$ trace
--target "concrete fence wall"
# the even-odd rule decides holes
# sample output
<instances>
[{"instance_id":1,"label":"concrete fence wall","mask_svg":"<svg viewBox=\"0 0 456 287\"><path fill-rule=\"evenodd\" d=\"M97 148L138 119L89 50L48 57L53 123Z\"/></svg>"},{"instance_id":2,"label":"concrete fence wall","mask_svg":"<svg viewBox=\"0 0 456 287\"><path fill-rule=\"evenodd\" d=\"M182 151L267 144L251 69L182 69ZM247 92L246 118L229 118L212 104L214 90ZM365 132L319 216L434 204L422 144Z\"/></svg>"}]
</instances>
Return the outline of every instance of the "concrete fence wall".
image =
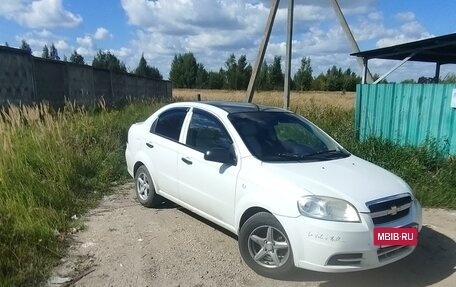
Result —
<instances>
[{"instance_id":1,"label":"concrete fence wall","mask_svg":"<svg viewBox=\"0 0 456 287\"><path fill-rule=\"evenodd\" d=\"M87 65L83 65L34 57L21 50L7 47L0 47L0 106L8 103L17 104L32 104L44 101L55 107L63 106L66 100L81 105L90 105L97 102L102 98L109 104L115 104L126 99L170 99L172 95L172 85L170 81L155 80L126 73L113 72L105 69L98 69Z\"/></svg>"}]
</instances>

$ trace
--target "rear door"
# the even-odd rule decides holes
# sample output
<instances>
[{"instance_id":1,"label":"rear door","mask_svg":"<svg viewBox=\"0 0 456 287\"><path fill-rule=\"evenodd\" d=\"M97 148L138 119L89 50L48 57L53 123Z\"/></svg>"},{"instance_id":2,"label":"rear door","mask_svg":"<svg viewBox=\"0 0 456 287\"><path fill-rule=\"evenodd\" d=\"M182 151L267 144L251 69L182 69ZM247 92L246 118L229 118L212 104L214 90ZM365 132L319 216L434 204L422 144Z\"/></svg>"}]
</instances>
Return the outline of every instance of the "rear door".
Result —
<instances>
[{"instance_id":1,"label":"rear door","mask_svg":"<svg viewBox=\"0 0 456 287\"><path fill-rule=\"evenodd\" d=\"M146 138L146 152L150 160L151 175L155 183L156 187L160 192L165 193L174 197L178 197L178 177L177 162L178 150L181 145L179 140L182 129L183 123L187 114L188 108L184 107L179 107L166 110L154 121Z\"/></svg>"}]
</instances>

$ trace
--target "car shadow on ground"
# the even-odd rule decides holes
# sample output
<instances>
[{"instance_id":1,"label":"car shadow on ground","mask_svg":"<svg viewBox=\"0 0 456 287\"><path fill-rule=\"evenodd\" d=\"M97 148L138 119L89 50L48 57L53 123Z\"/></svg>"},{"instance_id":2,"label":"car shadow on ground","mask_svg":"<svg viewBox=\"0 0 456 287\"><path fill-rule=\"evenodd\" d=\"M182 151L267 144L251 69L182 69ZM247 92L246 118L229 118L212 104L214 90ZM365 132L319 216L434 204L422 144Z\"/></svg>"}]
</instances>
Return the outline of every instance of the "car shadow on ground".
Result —
<instances>
[{"instance_id":1,"label":"car shadow on ground","mask_svg":"<svg viewBox=\"0 0 456 287\"><path fill-rule=\"evenodd\" d=\"M367 283L369 287L382 286L412 286L416 287L423 286L428 286L439 282L449 277L455 273L456 257L456 243L450 238L426 226L422 228L419 237L419 244L414 252L409 256L399 261L383 267L371 270L348 273L325 273L306 271L305 270L299 271L291 281L325 281L320 286L330 287L335 286L339 287L348 286L366 286Z\"/></svg>"},{"instance_id":2,"label":"car shadow on ground","mask_svg":"<svg viewBox=\"0 0 456 287\"><path fill-rule=\"evenodd\" d=\"M292 277L285 281L308 282L323 282L318 286L329 287L344 287L363 286L376 287L393 286L398 287L411 286L416 287L433 285L453 275L456 271L456 243L450 238L428 227L424 226L419 235L419 244L413 253L409 256L399 261L380 268L364 271L344 273L326 273L309 271L301 269ZM237 240L237 236L200 216L193 213L182 207L175 205L178 210L208 225L230 237Z\"/></svg>"}]
</instances>

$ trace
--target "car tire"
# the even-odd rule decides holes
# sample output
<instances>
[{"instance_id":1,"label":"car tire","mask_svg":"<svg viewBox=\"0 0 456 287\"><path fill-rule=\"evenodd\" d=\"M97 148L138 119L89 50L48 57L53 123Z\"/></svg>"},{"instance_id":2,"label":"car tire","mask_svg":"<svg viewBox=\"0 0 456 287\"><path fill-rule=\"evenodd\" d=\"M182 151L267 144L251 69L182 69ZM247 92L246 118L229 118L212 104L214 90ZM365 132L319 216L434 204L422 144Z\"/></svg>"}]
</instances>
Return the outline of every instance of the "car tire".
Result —
<instances>
[{"instance_id":1,"label":"car tire","mask_svg":"<svg viewBox=\"0 0 456 287\"><path fill-rule=\"evenodd\" d=\"M245 263L258 274L267 277L277 279L284 279L288 278L296 272L296 268L294 265L293 252L287 235L284 229L278 220L271 214L267 212L259 212L249 218L241 227L238 238L238 242L241 255Z\"/></svg>"},{"instance_id":2,"label":"car tire","mask_svg":"<svg viewBox=\"0 0 456 287\"><path fill-rule=\"evenodd\" d=\"M156 194L154 184L149 172L146 167L142 164L137 170L135 174L135 187L136 193L138 200L143 206L151 208L152 207L156 207L162 204L163 199L160 195Z\"/></svg>"}]
</instances>

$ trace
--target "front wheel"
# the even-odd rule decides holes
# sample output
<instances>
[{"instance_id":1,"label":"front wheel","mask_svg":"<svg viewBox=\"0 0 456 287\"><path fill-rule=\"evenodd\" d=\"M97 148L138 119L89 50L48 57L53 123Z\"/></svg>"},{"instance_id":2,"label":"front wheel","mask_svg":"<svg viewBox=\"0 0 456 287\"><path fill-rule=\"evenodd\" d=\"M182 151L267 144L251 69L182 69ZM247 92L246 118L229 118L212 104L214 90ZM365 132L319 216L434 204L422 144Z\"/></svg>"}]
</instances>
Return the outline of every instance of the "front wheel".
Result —
<instances>
[{"instance_id":1,"label":"front wheel","mask_svg":"<svg viewBox=\"0 0 456 287\"><path fill-rule=\"evenodd\" d=\"M135 187L136 193L138 200L143 206L148 207L157 207L163 202L163 198L159 195L156 194L153 182L151 177L146 167L142 164L137 170L135 174Z\"/></svg>"},{"instance_id":2,"label":"front wheel","mask_svg":"<svg viewBox=\"0 0 456 287\"><path fill-rule=\"evenodd\" d=\"M296 270L294 263L292 249L287 235L284 229L280 223L272 214L265 212L261 212L254 215L247 220L240 229L238 242L241 255L247 265L257 273L263 276L278 279L284 279L293 274Z\"/></svg>"}]
</instances>

